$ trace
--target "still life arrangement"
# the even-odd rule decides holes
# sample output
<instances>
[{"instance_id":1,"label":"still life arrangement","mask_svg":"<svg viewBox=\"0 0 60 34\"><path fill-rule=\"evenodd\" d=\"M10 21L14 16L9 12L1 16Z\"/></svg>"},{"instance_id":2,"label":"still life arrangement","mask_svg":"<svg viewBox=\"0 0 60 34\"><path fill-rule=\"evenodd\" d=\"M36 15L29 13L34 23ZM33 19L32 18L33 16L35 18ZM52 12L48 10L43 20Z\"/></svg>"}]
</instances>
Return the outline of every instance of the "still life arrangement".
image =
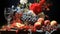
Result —
<instances>
[{"instance_id":1,"label":"still life arrangement","mask_svg":"<svg viewBox=\"0 0 60 34\"><path fill-rule=\"evenodd\" d=\"M31 32L45 32L45 34L50 34L55 31L57 30L57 24L58 26L57 21L53 20L51 21L47 19L46 21L45 18L46 16L43 11L49 11L50 10L49 7L53 5L51 4L46 2L46 0L36 0L32 3L29 2L28 4L28 0L20 0L20 2L17 6L16 8L13 4L12 7L6 8L5 7L5 11L4 14L7 21L7 25L2 26L2 29L5 30L9 31L12 30L16 30L16 33L18 33L18 31L24 30L25 31L29 31L30 33L31 34L33 33ZM47 18L49 18L48 16Z\"/></svg>"}]
</instances>

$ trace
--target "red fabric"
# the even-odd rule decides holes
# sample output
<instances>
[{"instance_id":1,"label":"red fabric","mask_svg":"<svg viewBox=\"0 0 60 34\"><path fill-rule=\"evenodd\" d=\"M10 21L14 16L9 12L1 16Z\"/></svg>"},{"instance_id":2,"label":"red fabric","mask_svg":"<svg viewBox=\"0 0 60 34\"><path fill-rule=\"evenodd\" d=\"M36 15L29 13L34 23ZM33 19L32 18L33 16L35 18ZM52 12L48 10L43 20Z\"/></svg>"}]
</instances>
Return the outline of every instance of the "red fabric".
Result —
<instances>
[{"instance_id":1,"label":"red fabric","mask_svg":"<svg viewBox=\"0 0 60 34\"><path fill-rule=\"evenodd\" d=\"M28 24L27 26L24 26L24 27L27 31L29 28Z\"/></svg>"},{"instance_id":2,"label":"red fabric","mask_svg":"<svg viewBox=\"0 0 60 34\"><path fill-rule=\"evenodd\" d=\"M15 25L16 27L16 23L14 23L10 25L14 27Z\"/></svg>"},{"instance_id":3,"label":"red fabric","mask_svg":"<svg viewBox=\"0 0 60 34\"><path fill-rule=\"evenodd\" d=\"M33 27L31 31L34 32L36 32L36 28Z\"/></svg>"},{"instance_id":4,"label":"red fabric","mask_svg":"<svg viewBox=\"0 0 60 34\"><path fill-rule=\"evenodd\" d=\"M18 18L19 19L16 19L17 24L18 23L22 23L22 21Z\"/></svg>"},{"instance_id":5,"label":"red fabric","mask_svg":"<svg viewBox=\"0 0 60 34\"><path fill-rule=\"evenodd\" d=\"M45 0L42 0L38 3L34 3L29 6L29 9L32 10L33 10L33 12L37 15L42 12L42 6L45 2Z\"/></svg>"},{"instance_id":6,"label":"red fabric","mask_svg":"<svg viewBox=\"0 0 60 34\"><path fill-rule=\"evenodd\" d=\"M20 30L24 29L25 26L21 26L20 29Z\"/></svg>"}]
</instances>

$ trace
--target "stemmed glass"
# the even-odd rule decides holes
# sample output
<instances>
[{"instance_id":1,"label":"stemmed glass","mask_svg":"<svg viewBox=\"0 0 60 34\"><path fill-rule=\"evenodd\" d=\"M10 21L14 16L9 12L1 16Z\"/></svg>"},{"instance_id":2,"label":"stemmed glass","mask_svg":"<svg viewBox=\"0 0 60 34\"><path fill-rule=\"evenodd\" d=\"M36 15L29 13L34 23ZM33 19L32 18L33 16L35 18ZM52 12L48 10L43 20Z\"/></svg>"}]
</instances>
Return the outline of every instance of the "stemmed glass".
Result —
<instances>
[{"instance_id":1,"label":"stemmed glass","mask_svg":"<svg viewBox=\"0 0 60 34\"><path fill-rule=\"evenodd\" d=\"M5 8L4 13L5 18L7 21L8 28L10 25L11 16L11 12L10 8Z\"/></svg>"}]
</instances>

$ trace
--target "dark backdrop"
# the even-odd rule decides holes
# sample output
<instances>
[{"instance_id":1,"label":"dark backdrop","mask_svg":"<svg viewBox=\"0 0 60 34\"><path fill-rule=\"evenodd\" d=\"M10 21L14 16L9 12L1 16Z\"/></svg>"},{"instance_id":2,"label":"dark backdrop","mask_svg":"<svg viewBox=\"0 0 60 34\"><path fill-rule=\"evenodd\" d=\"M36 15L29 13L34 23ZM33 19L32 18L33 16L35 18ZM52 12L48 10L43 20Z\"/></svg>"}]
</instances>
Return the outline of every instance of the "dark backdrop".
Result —
<instances>
[{"instance_id":1,"label":"dark backdrop","mask_svg":"<svg viewBox=\"0 0 60 34\"><path fill-rule=\"evenodd\" d=\"M0 26L7 23L4 17L4 8L7 7L11 7L11 5L15 5L16 6L18 4L19 0L0 0ZM59 24L60 17L59 15L60 15L59 5L60 7L59 3L60 5L59 0L50 0L53 2L53 6L50 7L51 10L50 11L47 15L50 17L50 20L54 20L54 19L58 21ZM31 2L33 2L33 0L28 0Z\"/></svg>"},{"instance_id":2,"label":"dark backdrop","mask_svg":"<svg viewBox=\"0 0 60 34\"><path fill-rule=\"evenodd\" d=\"M54 4L49 8L51 9L48 15L49 15L50 19L50 20L54 20L58 21L59 24L60 22L60 14L59 16L60 12L59 7L60 9L59 5L60 7L59 3L60 4L59 0L52 0L50 1Z\"/></svg>"},{"instance_id":3,"label":"dark backdrop","mask_svg":"<svg viewBox=\"0 0 60 34\"><path fill-rule=\"evenodd\" d=\"M6 23L6 21L4 17L4 8L7 7L7 2L9 1L5 0L0 0L0 26Z\"/></svg>"}]
</instances>

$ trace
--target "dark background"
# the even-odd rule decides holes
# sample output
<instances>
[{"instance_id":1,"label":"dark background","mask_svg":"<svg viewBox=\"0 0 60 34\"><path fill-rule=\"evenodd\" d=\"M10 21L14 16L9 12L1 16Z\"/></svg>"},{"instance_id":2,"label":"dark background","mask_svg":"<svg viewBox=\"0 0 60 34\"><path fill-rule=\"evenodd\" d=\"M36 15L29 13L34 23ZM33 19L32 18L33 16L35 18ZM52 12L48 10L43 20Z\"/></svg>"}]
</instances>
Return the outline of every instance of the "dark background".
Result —
<instances>
[{"instance_id":1,"label":"dark background","mask_svg":"<svg viewBox=\"0 0 60 34\"><path fill-rule=\"evenodd\" d=\"M4 8L7 7L11 7L11 5L15 5L16 6L18 4L19 0L0 0L0 26L1 26L7 23L7 22L4 17ZM56 20L59 24L60 23L59 19L60 21L60 12L59 7L60 9L59 5L60 7L59 3L60 5L59 0L50 0L53 4L54 5L49 8L52 10L49 11L47 15L51 18L48 19L52 20ZM29 0L29 2L33 2L35 0Z\"/></svg>"}]
</instances>

